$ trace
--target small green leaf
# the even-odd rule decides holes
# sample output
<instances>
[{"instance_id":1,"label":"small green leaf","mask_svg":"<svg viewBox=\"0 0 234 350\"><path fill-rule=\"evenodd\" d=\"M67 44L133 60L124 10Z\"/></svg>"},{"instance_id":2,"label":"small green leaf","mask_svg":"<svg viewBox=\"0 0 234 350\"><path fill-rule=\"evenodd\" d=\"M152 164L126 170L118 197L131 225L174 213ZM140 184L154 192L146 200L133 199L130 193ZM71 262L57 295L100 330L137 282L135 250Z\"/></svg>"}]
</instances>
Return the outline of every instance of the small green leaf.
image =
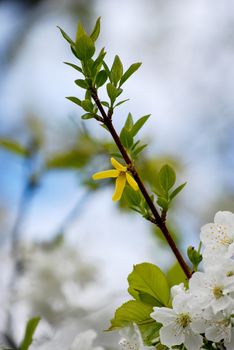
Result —
<instances>
[{"instance_id":1,"label":"small green leaf","mask_svg":"<svg viewBox=\"0 0 234 350\"><path fill-rule=\"evenodd\" d=\"M68 62L64 62L64 64L65 64L72 67L73 68L81 73L82 73L82 69L78 66L74 64Z\"/></svg>"},{"instance_id":2,"label":"small green leaf","mask_svg":"<svg viewBox=\"0 0 234 350\"><path fill-rule=\"evenodd\" d=\"M81 104L82 108L86 111L89 112L93 112L93 109L94 107L91 101L87 99L86 99L82 101Z\"/></svg>"},{"instance_id":3,"label":"small green leaf","mask_svg":"<svg viewBox=\"0 0 234 350\"><path fill-rule=\"evenodd\" d=\"M153 310L152 306L148 305L136 300L130 300L122 305L121 307L116 310L114 318L111 321L111 326L108 330L112 330L120 328L125 327L133 323L137 324L150 319L150 314Z\"/></svg>"},{"instance_id":4,"label":"small green leaf","mask_svg":"<svg viewBox=\"0 0 234 350\"><path fill-rule=\"evenodd\" d=\"M131 113L129 113L124 126L125 129L130 132L132 131L133 123L133 119Z\"/></svg>"},{"instance_id":5,"label":"small green leaf","mask_svg":"<svg viewBox=\"0 0 234 350\"><path fill-rule=\"evenodd\" d=\"M79 106L81 106L82 102L81 100L75 97L69 96L71 97L66 97L66 98Z\"/></svg>"},{"instance_id":6,"label":"small green leaf","mask_svg":"<svg viewBox=\"0 0 234 350\"><path fill-rule=\"evenodd\" d=\"M25 147L18 143L10 139L0 139L0 147L1 147L12 153L22 156L28 156L29 152L28 151Z\"/></svg>"},{"instance_id":7,"label":"small green leaf","mask_svg":"<svg viewBox=\"0 0 234 350\"><path fill-rule=\"evenodd\" d=\"M100 21L101 17L100 16L97 20L93 30L90 36L91 39L95 42L99 36L100 32Z\"/></svg>"},{"instance_id":8,"label":"small green leaf","mask_svg":"<svg viewBox=\"0 0 234 350\"><path fill-rule=\"evenodd\" d=\"M57 26L59 29L62 35L67 42L72 45L76 45L75 44L72 39L68 36L64 30L58 26Z\"/></svg>"},{"instance_id":9,"label":"small green leaf","mask_svg":"<svg viewBox=\"0 0 234 350\"><path fill-rule=\"evenodd\" d=\"M83 115L82 114L81 119L85 120L94 118L94 114L90 113L87 113Z\"/></svg>"},{"instance_id":10,"label":"small green leaf","mask_svg":"<svg viewBox=\"0 0 234 350\"><path fill-rule=\"evenodd\" d=\"M174 169L170 166L166 164L160 169L159 174L159 183L161 187L166 193L172 188L175 183L176 179L176 175Z\"/></svg>"},{"instance_id":11,"label":"small green leaf","mask_svg":"<svg viewBox=\"0 0 234 350\"><path fill-rule=\"evenodd\" d=\"M168 210L168 206L169 206L168 200L163 197L159 196L158 195L157 203L162 209L167 210Z\"/></svg>"},{"instance_id":12,"label":"small green leaf","mask_svg":"<svg viewBox=\"0 0 234 350\"><path fill-rule=\"evenodd\" d=\"M22 342L20 346L20 350L28 350L33 340L33 336L40 321L40 317L37 317L30 319L27 324L24 337Z\"/></svg>"},{"instance_id":13,"label":"small green leaf","mask_svg":"<svg viewBox=\"0 0 234 350\"><path fill-rule=\"evenodd\" d=\"M132 129L132 133L134 137L135 136L143 126L146 122L150 116L151 115L147 115L142 117L141 117L134 125Z\"/></svg>"},{"instance_id":14,"label":"small green leaf","mask_svg":"<svg viewBox=\"0 0 234 350\"><path fill-rule=\"evenodd\" d=\"M88 36L87 35L87 34L84 29L81 23L79 22L78 21L76 36L76 44L80 37L82 37L84 35Z\"/></svg>"},{"instance_id":15,"label":"small green leaf","mask_svg":"<svg viewBox=\"0 0 234 350\"><path fill-rule=\"evenodd\" d=\"M106 87L107 91L107 93L110 99L112 104L113 104L118 95L118 90L113 84L109 83L108 83Z\"/></svg>"},{"instance_id":16,"label":"small green leaf","mask_svg":"<svg viewBox=\"0 0 234 350\"><path fill-rule=\"evenodd\" d=\"M141 65L141 63L135 63L131 65L123 75L120 81L120 86L124 84L126 81L127 80L129 79L131 75L135 73L139 68Z\"/></svg>"},{"instance_id":17,"label":"small green leaf","mask_svg":"<svg viewBox=\"0 0 234 350\"><path fill-rule=\"evenodd\" d=\"M107 74L110 81L111 83L111 73L109 69L109 68L105 62L104 60L103 62L103 66Z\"/></svg>"},{"instance_id":18,"label":"small green leaf","mask_svg":"<svg viewBox=\"0 0 234 350\"><path fill-rule=\"evenodd\" d=\"M170 286L171 287L175 285L177 285L181 283L184 283L186 287L188 285L188 281L185 274L180 265L177 261L176 263L175 263L171 266L166 275Z\"/></svg>"},{"instance_id":19,"label":"small green leaf","mask_svg":"<svg viewBox=\"0 0 234 350\"><path fill-rule=\"evenodd\" d=\"M94 62L93 63L91 70L92 76L96 76L96 75L100 70L103 64L104 56L105 58L106 53L104 49L105 48L102 48L98 56Z\"/></svg>"},{"instance_id":20,"label":"small green leaf","mask_svg":"<svg viewBox=\"0 0 234 350\"><path fill-rule=\"evenodd\" d=\"M126 100L123 100L117 103L114 107L115 108L120 105L130 100L128 99L124 99Z\"/></svg>"},{"instance_id":21,"label":"small green leaf","mask_svg":"<svg viewBox=\"0 0 234 350\"><path fill-rule=\"evenodd\" d=\"M135 159L138 155L140 153L149 145L145 144L143 145L142 145L134 149L132 153L133 157L135 157Z\"/></svg>"},{"instance_id":22,"label":"small green leaf","mask_svg":"<svg viewBox=\"0 0 234 350\"><path fill-rule=\"evenodd\" d=\"M179 186L171 193L169 197L170 199L171 200L181 192L187 183L186 181L185 183L184 183Z\"/></svg>"},{"instance_id":23,"label":"small green leaf","mask_svg":"<svg viewBox=\"0 0 234 350\"><path fill-rule=\"evenodd\" d=\"M88 89L89 87L89 86L86 80L80 79L76 79L78 80L75 80L76 85L77 85L82 88L84 89Z\"/></svg>"},{"instance_id":24,"label":"small green leaf","mask_svg":"<svg viewBox=\"0 0 234 350\"><path fill-rule=\"evenodd\" d=\"M157 266L150 263L143 263L134 266L133 272L128 276L129 287L128 291L134 298L139 299L139 293L148 294L155 299L158 303L158 305L165 306L169 305L168 304L170 294L169 287L166 278L164 274Z\"/></svg>"},{"instance_id":25,"label":"small green leaf","mask_svg":"<svg viewBox=\"0 0 234 350\"><path fill-rule=\"evenodd\" d=\"M134 141L132 136L131 132L130 132L124 127L121 131L120 135L120 139L123 145L128 149L130 149Z\"/></svg>"},{"instance_id":26,"label":"small green leaf","mask_svg":"<svg viewBox=\"0 0 234 350\"><path fill-rule=\"evenodd\" d=\"M106 72L105 70L101 70L97 75L95 83L96 83L97 88L98 88L105 84L106 81L108 77Z\"/></svg>"},{"instance_id":27,"label":"small green leaf","mask_svg":"<svg viewBox=\"0 0 234 350\"><path fill-rule=\"evenodd\" d=\"M87 61L89 59L94 55L95 51L95 47L93 42L91 38L85 34L80 37L77 40L75 48L76 52L78 58L83 61Z\"/></svg>"},{"instance_id":28,"label":"small green leaf","mask_svg":"<svg viewBox=\"0 0 234 350\"><path fill-rule=\"evenodd\" d=\"M116 55L111 69L111 80L116 87L117 85L117 84L120 80L123 74L123 66L121 61L118 55Z\"/></svg>"}]
</instances>

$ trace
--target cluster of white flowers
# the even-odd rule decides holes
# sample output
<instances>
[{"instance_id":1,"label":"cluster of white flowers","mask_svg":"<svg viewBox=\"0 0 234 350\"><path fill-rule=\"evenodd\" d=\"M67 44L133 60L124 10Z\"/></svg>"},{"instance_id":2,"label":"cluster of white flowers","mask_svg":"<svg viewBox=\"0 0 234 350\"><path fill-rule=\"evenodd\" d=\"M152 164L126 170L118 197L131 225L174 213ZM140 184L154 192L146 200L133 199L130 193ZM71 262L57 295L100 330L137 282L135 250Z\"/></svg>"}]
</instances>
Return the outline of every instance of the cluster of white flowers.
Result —
<instances>
[{"instance_id":1,"label":"cluster of white flowers","mask_svg":"<svg viewBox=\"0 0 234 350\"><path fill-rule=\"evenodd\" d=\"M219 212L215 215L214 222L206 225L202 227L200 237L204 247L203 260L204 272L195 272L189 282L189 288L185 289L183 284L172 288L172 309L164 307L155 307L151 317L163 325L160 331L160 339L161 343L169 347L184 344L187 350L199 350L203 345L204 339L208 340L214 343L222 342L227 350L234 350L234 214L229 212Z\"/></svg>"}]
</instances>

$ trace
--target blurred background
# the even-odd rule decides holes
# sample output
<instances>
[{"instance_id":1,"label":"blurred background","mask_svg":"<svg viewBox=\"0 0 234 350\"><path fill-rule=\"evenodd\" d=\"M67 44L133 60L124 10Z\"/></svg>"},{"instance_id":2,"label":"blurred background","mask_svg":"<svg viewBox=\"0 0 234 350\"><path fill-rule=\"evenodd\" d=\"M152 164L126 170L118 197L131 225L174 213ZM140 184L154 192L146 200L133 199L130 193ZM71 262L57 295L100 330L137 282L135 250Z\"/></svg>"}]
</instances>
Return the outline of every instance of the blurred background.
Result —
<instances>
[{"instance_id":1,"label":"blurred background","mask_svg":"<svg viewBox=\"0 0 234 350\"><path fill-rule=\"evenodd\" d=\"M234 117L233 93L234 89L234 4L226 0L219 2L208 0L187 1L151 0L95 0L29 0L21 1L1 0L0 5L0 186L0 262L1 266L0 289L0 329L3 339L11 345L18 344L22 337L26 320L36 314L42 317L34 348L47 349L45 344L56 338L56 349L68 349L76 334L91 327L98 332L97 344L101 344L108 349L117 349L116 334L103 333L116 307L128 298L126 278L135 263L150 261L168 270L175 260L156 231L137 214L128 211L123 204L117 205L111 201L113 182L95 184L90 180L93 172L110 168L108 152L114 147L107 133L92 120L81 123L81 110L64 96L80 96L80 91L74 82L78 75L62 61L76 62L56 26L62 27L71 37L75 36L77 21L81 20L89 33L97 18L101 16L101 34L97 45L107 50L107 64L112 64L115 54L119 54L126 69L131 63L141 61L143 67L126 83L123 97L131 100L118 108L114 121L118 131L131 110L134 119L150 113L151 117L141 133L141 137L150 144L141 163L146 183L153 184L160 166L167 161L177 169L178 184L187 181L187 185L170 211L169 224L184 253L188 244L198 245L200 226L211 221L218 210L234 211L234 139L233 135Z\"/></svg>"}]
</instances>

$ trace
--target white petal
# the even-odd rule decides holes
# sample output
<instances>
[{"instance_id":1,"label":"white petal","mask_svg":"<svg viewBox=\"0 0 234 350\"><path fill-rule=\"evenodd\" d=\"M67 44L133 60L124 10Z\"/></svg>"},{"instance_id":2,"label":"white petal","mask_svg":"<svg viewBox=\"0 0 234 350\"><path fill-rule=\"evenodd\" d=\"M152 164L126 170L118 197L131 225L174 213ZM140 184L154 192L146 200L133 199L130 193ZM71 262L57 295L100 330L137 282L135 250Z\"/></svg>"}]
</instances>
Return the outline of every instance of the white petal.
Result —
<instances>
[{"instance_id":1,"label":"white petal","mask_svg":"<svg viewBox=\"0 0 234 350\"><path fill-rule=\"evenodd\" d=\"M176 321L175 320L177 316L173 310L169 308L163 307L154 307L154 311L149 315L158 322L164 324L162 325L167 325L174 321Z\"/></svg>"},{"instance_id":2,"label":"white petal","mask_svg":"<svg viewBox=\"0 0 234 350\"><path fill-rule=\"evenodd\" d=\"M160 340L162 344L167 346L178 345L182 344L184 342L185 336L183 330L185 330L176 323L174 322L161 328L159 333L160 335Z\"/></svg>"},{"instance_id":3,"label":"white petal","mask_svg":"<svg viewBox=\"0 0 234 350\"><path fill-rule=\"evenodd\" d=\"M186 346L187 350L199 350L203 344L202 336L198 334L196 334L192 332L188 332L185 337L184 345Z\"/></svg>"},{"instance_id":4,"label":"white petal","mask_svg":"<svg viewBox=\"0 0 234 350\"><path fill-rule=\"evenodd\" d=\"M234 214L228 211L220 211L216 213L214 220L215 223L227 226L234 226Z\"/></svg>"}]
</instances>

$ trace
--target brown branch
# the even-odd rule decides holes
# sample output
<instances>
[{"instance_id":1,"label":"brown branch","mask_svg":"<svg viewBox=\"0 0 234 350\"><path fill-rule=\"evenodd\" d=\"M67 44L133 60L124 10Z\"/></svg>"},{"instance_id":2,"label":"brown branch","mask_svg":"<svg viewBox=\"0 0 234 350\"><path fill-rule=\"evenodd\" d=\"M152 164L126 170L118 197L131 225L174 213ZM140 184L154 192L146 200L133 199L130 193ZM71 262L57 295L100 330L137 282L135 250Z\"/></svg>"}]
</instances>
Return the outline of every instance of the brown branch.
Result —
<instances>
[{"instance_id":1,"label":"brown branch","mask_svg":"<svg viewBox=\"0 0 234 350\"><path fill-rule=\"evenodd\" d=\"M164 218L161 217L156 208L136 169L133 163L123 145L114 127L111 119L106 113L98 97L97 93L94 88L92 91L92 97L95 102L98 109L102 116L105 125L108 129L113 138L129 169L131 173L138 185L140 190L148 205L153 215L155 222L154 222L158 227L161 231L167 241L177 260L184 272L188 279L191 277L191 272L188 266L179 250L174 241L166 225Z\"/></svg>"}]
</instances>

